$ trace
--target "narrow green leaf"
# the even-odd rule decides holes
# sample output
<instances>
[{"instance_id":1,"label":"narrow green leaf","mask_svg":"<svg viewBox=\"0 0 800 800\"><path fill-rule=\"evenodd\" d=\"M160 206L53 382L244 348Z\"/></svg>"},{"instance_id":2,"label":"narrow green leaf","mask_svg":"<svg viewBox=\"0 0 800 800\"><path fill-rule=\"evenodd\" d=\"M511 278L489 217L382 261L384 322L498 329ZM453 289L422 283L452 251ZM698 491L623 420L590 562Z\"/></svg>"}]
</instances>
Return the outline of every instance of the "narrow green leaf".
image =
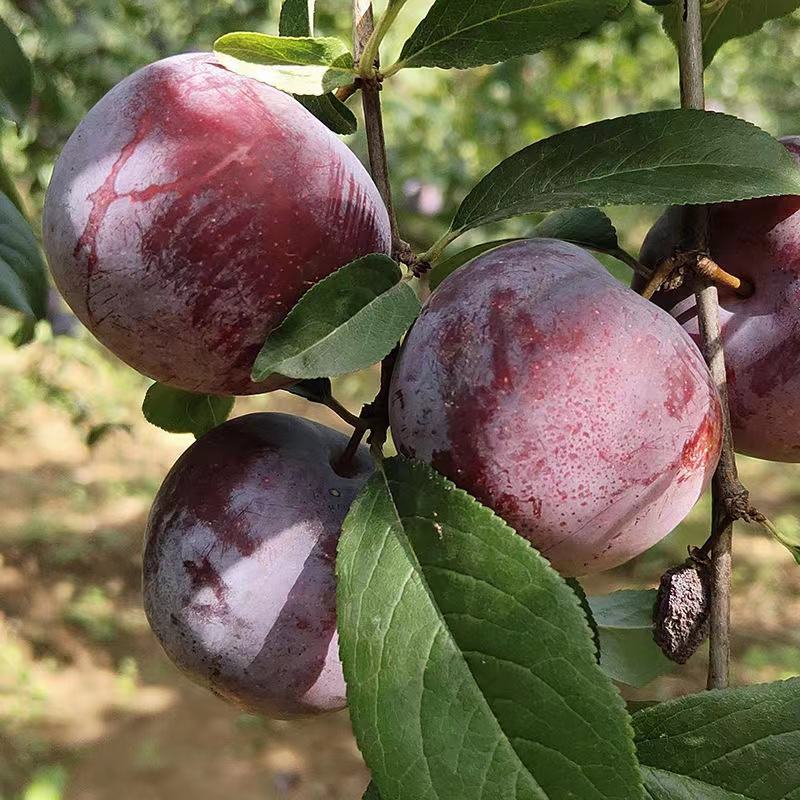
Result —
<instances>
[{"instance_id":1,"label":"narrow green leaf","mask_svg":"<svg viewBox=\"0 0 800 800\"><path fill-rule=\"evenodd\" d=\"M482 254L503 245L520 240L512 238L486 242L470 247L439 262L431 271L429 275L429 285L432 290L436 289L442 281L460 267Z\"/></svg>"},{"instance_id":2,"label":"narrow green leaf","mask_svg":"<svg viewBox=\"0 0 800 800\"><path fill-rule=\"evenodd\" d=\"M777 525L773 525L770 521L766 520L763 524L766 529L768 529L772 536L790 552L796 563L800 564L800 521L796 516L786 514L778 518Z\"/></svg>"},{"instance_id":3,"label":"narrow green leaf","mask_svg":"<svg viewBox=\"0 0 800 800\"><path fill-rule=\"evenodd\" d=\"M35 319L43 319L46 313L47 293L47 280L44 264L37 241L27 222L18 209L5 194L0 193L0 304L21 312Z\"/></svg>"},{"instance_id":4,"label":"narrow green leaf","mask_svg":"<svg viewBox=\"0 0 800 800\"><path fill-rule=\"evenodd\" d=\"M26 116L32 100L32 84L33 80L31 64L21 48L16 37L0 17L0 95L5 98L17 121L21 120Z\"/></svg>"},{"instance_id":5,"label":"narrow green leaf","mask_svg":"<svg viewBox=\"0 0 800 800\"><path fill-rule=\"evenodd\" d=\"M473 188L462 204L450 228L459 233L479 225L530 212L590 206L694 204L736 200L771 195L800 194L800 172L784 146L751 123L723 114L689 110L668 110L633 115L583 126L535 143L503 161Z\"/></svg>"},{"instance_id":6,"label":"narrow green leaf","mask_svg":"<svg viewBox=\"0 0 800 800\"><path fill-rule=\"evenodd\" d=\"M342 135L353 134L357 129L357 121L353 112L332 93L318 96L310 95L295 95L296 99L311 113L331 130L335 133Z\"/></svg>"},{"instance_id":7,"label":"narrow green leaf","mask_svg":"<svg viewBox=\"0 0 800 800\"><path fill-rule=\"evenodd\" d=\"M356 76L353 59L345 44L338 39L327 37L283 37L251 32L234 32L221 37L214 43L214 50L222 64L236 72L261 81L289 93L303 95L321 95L341 86L351 84Z\"/></svg>"},{"instance_id":8,"label":"narrow green leaf","mask_svg":"<svg viewBox=\"0 0 800 800\"><path fill-rule=\"evenodd\" d=\"M531 237L562 239L586 248L603 252L618 256L620 252L616 230L608 216L597 208L580 208L576 209L566 209L552 213L538 224L531 233ZM447 276L464 264L489 250L519 239L504 239L477 245L454 255L438 263L430 273L429 282L431 289L435 289Z\"/></svg>"},{"instance_id":9,"label":"narrow green leaf","mask_svg":"<svg viewBox=\"0 0 800 800\"><path fill-rule=\"evenodd\" d=\"M33 317L24 315L15 331L10 335L9 339L15 348L20 348L30 343L35 339L36 333L36 326L37 320Z\"/></svg>"},{"instance_id":10,"label":"narrow green leaf","mask_svg":"<svg viewBox=\"0 0 800 800\"><path fill-rule=\"evenodd\" d=\"M800 792L800 679L698 694L660 704L636 713L633 717L638 751L648 796L654 800L798 800Z\"/></svg>"},{"instance_id":11,"label":"narrow green leaf","mask_svg":"<svg viewBox=\"0 0 800 800\"><path fill-rule=\"evenodd\" d=\"M332 396L332 390L331 383L329 378L317 378L299 381L291 386L285 388L285 390L295 395L316 403L320 403L324 404L330 400Z\"/></svg>"},{"instance_id":12,"label":"narrow green leaf","mask_svg":"<svg viewBox=\"0 0 800 800\"><path fill-rule=\"evenodd\" d=\"M701 4L703 31L703 55L706 66L711 63L719 48L731 39L747 36L761 29L767 21L785 16L800 8L800 0L707 0ZM651 4L660 6L657 10L664 15L664 27L673 42L677 42L680 34L680 15L683 9L680 2Z\"/></svg>"},{"instance_id":13,"label":"narrow green leaf","mask_svg":"<svg viewBox=\"0 0 800 800\"><path fill-rule=\"evenodd\" d=\"M315 0L284 0L281 9L279 20L279 35L285 37L312 37L314 33L313 23Z\"/></svg>"},{"instance_id":14,"label":"narrow green leaf","mask_svg":"<svg viewBox=\"0 0 800 800\"><path fill-rule=\"evenodd\" d=\"M112 422L106 422L92 426L85 437L85 443L89 448L93 448L109 435L116 431L121 431L130 434L132 430L131 425L126 423Z\"/></svg>"},{"instance_id":15,"label":"narrow green leaf","mask_svg":"<svg viewBox=\"0 0 800 800\"><path fill-rule=\"evenodd\" d=\"M296 99L320 121L337 134L350 134L355 132L357 128L356 118L349 108L337 99L333 93L322 95L295 95ZM284 0L281 10L279 25L279 35L285 37L309 37L314 35L314 0Z\"/></svg>"},{"instance_id":16,"label":"narrow green leaf","mask_svg":"<svg viewBox=\"0 0 800 800\"><path fill-rule=\"evenodd\" d=\"M231 397L198 394L155 383L147 390L142 407L144 417L152 424L170 433L192 433L198 438L227 419L236 401Z\"/></svg>"},{"instance_id":17,"label":"narrow green leaf","mask_svg":"<svg viewBox=\"0 0 800 800\"><path fill-rule=\"evenodd\" d=\"M598 208L569 208L552 213L536 226L534 232L536 237L559 239L591 249L607 252L613 252L619 248L617 232L609 217Z\"/></svg>"},{"instance_id":18,"label":"narrow green leaf","mask_svg":"<svg viewBox=\"0 0 800 800\"><path fill-rule=\"evenodd\" d=\"M396 458L385 461L357 498L343 526L337 558L338 627L351 716L357 739L383 800L543 800L561 798L636 800L642 791L626 713L621 698L596 663L589 628L576 596L540 555L497 516L425 465Z\"/></svg>"},{"instance_id":19,"label":"narrow green leaf","mask_svg":"<svg viewBox=\"0 0 800 800\"><path fill-rule=\"evenodd\" d=\"M625 590L602 596L589 597L588 601L599 630L601 657L601 666L606 674L613 679L635 687L645 686L657 677L671 672L675 665L665 657L653 638L653 609L656 597L656 590L634 591Z\"/></svg>"},{"instance_id":20,"label":"narrow green leaf","mask_svg":"<svg viewBox=\"0 0 800 800\"><path fill-rule=\"evenodd\" d=\"M413 322L420 310L419 300L411 287L401 280L402 274L397 264L386 255L373 254L351 262L309 289L279 327L272 332L256 359L252 373L253 380L258 382L275 373L295 378L312 378L334 376L363 369L379 361L389 353Z\"/></svg>"},{"instance_id":21,"label":"narrow green leaf","mask_svg":"<svg viewBox=\"0 0 800 800\"><path fill-rule=\"evenodd\" d=\"M610 16L618 14L627 4L626 0L484 0L437 0L403 47L399 64L410 67L466 68L495 63L521 55L534 53L575 38L596 27Z\"/></svg>"}]
</instances>

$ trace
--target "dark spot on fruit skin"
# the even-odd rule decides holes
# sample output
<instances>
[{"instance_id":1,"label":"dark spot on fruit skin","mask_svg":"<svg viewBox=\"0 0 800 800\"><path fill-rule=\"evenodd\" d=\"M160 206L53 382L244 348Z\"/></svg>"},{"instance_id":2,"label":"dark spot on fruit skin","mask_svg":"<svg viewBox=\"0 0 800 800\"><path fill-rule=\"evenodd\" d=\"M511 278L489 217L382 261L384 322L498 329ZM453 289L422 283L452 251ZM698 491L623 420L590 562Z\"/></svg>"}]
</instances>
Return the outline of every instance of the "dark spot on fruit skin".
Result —
<instances>
[{"instance_id":1,"label":"dark spot on fruit skin","mask_svg":"<svg viewBox=\"0 0 800 800\"><path fill-rule=\"evenodd\" d=\"M685 481L698 470L703 470L709 480L716 466L719 457L722 431L722 420L721 407L715 406L703 420L699 428L686 442L681 452L680 465L682 472L678 477L678 481Z\"/></svg>"},{"instance_id":2,"label":"dark spot on fruit skin","mask_svg":"<svg viewBox=\"0 0 800 800\"><path fill-rule=\"evenodd\" d=\"M199 562L191 561L184 561L183 566L190 580L191 585L194 590L209 588L213 591L216 598L219 603L224 603L225 599L225 591L226 587L219 574L214 568L207 556L202 556Z\"/></svg>"}]
</instances>

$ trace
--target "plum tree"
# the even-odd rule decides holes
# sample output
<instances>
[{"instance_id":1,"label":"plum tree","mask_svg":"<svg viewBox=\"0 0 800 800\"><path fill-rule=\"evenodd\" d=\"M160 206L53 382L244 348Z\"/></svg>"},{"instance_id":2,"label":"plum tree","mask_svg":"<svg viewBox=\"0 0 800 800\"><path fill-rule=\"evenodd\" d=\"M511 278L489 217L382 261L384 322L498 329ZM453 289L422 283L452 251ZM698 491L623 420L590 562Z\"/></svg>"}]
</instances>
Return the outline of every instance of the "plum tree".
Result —
<instances>
[{"instance_id":1,"label":"plum tree","mask_svg":"<svg viewBox=\"0 0 800 800\"><path fill-rule=\"evenodd\" d=\"M800 462L800 270L800 197L788 196L719 204L710 207L710 255L727 271L748 280L755 290L751 297L742 297L729 289L721 288L719 293L722 333L726 357L731 419L735 445L739 452L774 461ZM680 239L680 211L669 208L648 234L641 253L641 262L651 267L672 254ZM700 338L695 302L690 285L659 293L653 299L673 314L699 344ZM800 160L800 136L781 140L796 160Z\"/></svg>"},{"instance_id":2,"label":"plum tree","mask_svg":"<svg viewBox=\"0 0 800 800\"><path fill-rule=\"evenodd\" d=\"M284 414L260 413L237 418L217 427L192 445L173 466L159 491L148 520L143 576L145 614L170 659L192 679L246 710L280 718L339 709L345 706L345 690L335 625L335 553L341 526L351 502L374 468L367 450L361 447L344 476L333 468L348 442L346 436L316 423Z\"/></svg>"},{"instance_id":3,"label":"plum tree","mask_svg":"<svg viewBox=\"0 0 800 800\"><path fill-rule=\"evenodd\" d=\"M121 82L96 104L73 133L57 162L46 199L43 228L46 253L56 284L77 316L116 355L146 375L182 389L221 394L247 394L287 384L277 375L256 386L249 378L252 363L267 334L280 323L306 289L341 266L364 254L389 251L389 217L373 182L353 153L291 96L225 69L208 53L174 56L147 66Z\"/></svg>"},{"instance_id":4,"label":"plum tree","mask_svg":"<svg viewBox=\"0 0 800 800\"><path fill-rule=\"evenodd\" d=\"M721 448L721 409L718 395L696 346L670 316L614 280L597 260L578 247L553 240L540 239L505 245L480 256L453 273L434 292L405 341L390 390L390 413L394 438L401 453L427 461L494 510L534 544L565 576L607 569L631 559L662 538L685 517L711 478Z\"/></svg>"}]
</instances>

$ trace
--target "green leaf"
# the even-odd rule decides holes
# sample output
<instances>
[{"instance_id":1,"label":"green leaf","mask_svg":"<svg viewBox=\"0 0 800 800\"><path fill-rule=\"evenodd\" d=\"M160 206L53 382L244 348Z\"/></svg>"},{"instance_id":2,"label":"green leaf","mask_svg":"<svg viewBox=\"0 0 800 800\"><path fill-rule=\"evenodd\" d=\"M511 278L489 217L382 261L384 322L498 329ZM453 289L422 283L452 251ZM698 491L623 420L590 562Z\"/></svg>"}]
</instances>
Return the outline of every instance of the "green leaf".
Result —
<instances>
[{"instance_id":1,"label":"green leaf","mask_svg":"<svg viewBox=\"0 0 800 800\"><path fill-rule=\"evenodd\" d=\"M362 800L381 800L381 798L377 788L372 781L367 788L363 796Z\"/></svg>"},{"instance_id":2,"label":"green leaf","mask_svg":"<svg viewBox=\"0 0 800 800\"><path fill-rule=\"evenodd\" d=\"M121 431L130 434L132 430L131 425L126 423L112 422L108 422L92 425L85 438L85 442L88 447L92 448L96 446L110 434L116 431Z\"/></svg>"},{"instance_id":3,"label":"green leaf","mask_svg":"<svg viewBox=\"0 0 800 800\"><path fill-rule=\"evenodd\" d=\"M441 261L429 272L429 286L431 290L436 289L444 279L457 269L482 254L508 243L519 241L519 239L511 238L482 243L468 248Z\"/></svg>"},{"instance_id":4,"label":"green leaf","mask_svg":"<svg viewBox=\"0 0 800 800\"><path fill-rule=\"evenodd\" d=\"M170 433L192 433L198 438L227 419L234 405L235 399L230 397L199 394L178 389L155 382L147 391L142 406L143 415L150 423Z\"/></svg>"},{"instance_id":5,"label":"green leaf","mask_svg":"<svg viewBox=\"0 0 800 800\"><path fill-rule=\"evenodd\" d=\"M701 6L703 30L703 55L706 66L711 63L719 48L729 40L746 36L758 31L767 21L788 15L800 7L800 0L705 0ZM682 11L682 3L675 2L657 9L664 15L664 27L673 42L677 42L680 35L680 15Z\"/></svg>"},{"instance_id":6,"label":"green leaf","mask_svg":"<svg viewBox=\"0 0 800 800\"><path fill-rule=\"evenodd\" d=\"M36 325L37 321L34 317L28 316L24 316L18 326L10 336L9 339L14 347L20 348L30 343L35 339L36 333Z\"/></svg>"},{"instance_id":7,"label":"green leaf","mask_svg":"<svg viewBox=\"0 0 800 800\"><path fill-rule=\"evenodd\" d=\"M31 64L19 45L16 37L0 17L0 95L5 98L17 121L25 117L31 104L32 96L32 84L33 80Z\"/></svg>"},{"instance_id":8,"label":"green leaf","mask_svg":"<svg viewBox=\"0 0 800 800\"><path fill-rule=\"evenodd\" d=\"M622 253L619 247L616 229L608 216L597 208L563 209L550 214L533 229L531 237L562 239L586 248L611 254L617 257ZM454 255L438 263L430 273L429 281L430 289L434 289L450 274L465 263L494 248L520 239L504 239L477 245Z\"/></svg>"},{"instance_id":9,"label":"green leaf","mask_svg":"<svg viewBox=\"0 0 800 800\"><path fill-rule=\"evenodd\" d=\"M258 383L273 373L295 378L312 378L334 376L360 370L378 362L391 351L416 318L420 309L419 301L411 286L401 280L402 274L397 264L386 255L373 254L352 262L313 286L289 313L281 325L271 333L256 359L251 378Z\"/></svg>"},{"instance_id":10,"label":"green leaf","mask_svg":"<svg viewBox=\"0 0 800 800\"><path fill-rule=\"evenodd\" d=\"M665 657L653 638L653 612L656 596L656 590L633 591L625 590L602 596L589 597L588 601L599 630L601 657L601 666L606 674L613 679L632 686L641 687L674 669L674 664Z\"/></svg>"},{"instance_id":11,"label":"green leaf","mask_svg":"<svg viewBox=\"0 0 800 800\"><path fill-rule=\"evenodd\" d=\"M752 124L724 114L689 110L668 110L638 114L591 124L544 139L509 157L488 174L465 198L451 226L455 233L520 214L586 206L698 204L774 195L800 194L800 172L784 146Z\"/></svg>"},{"instance_id":12,"label":"green leaf","mask_svg":"<svg viewBox=\"0 0 800 800\"><path fill-rule=\"evenodd\" d=\"M534 232L536 237L559 239L591 249L614 253L619 248L617 232L609 217L599 209L591 207L589 208L570 208L554 212L537 225Z\"/></svg>"},{"instance_id":13,"label":"green leaf","mask_svg":"<svg viewBox=\"0 0 800 800\"><path fill-rule=\"evenodd\" d=\"M509 0L437 0L403 47L397 67L417 67L466 68L495 63L521 55L534 53L573 39L596 27L610 16L617 14L628 4L626 0Z\"/></svg>"},{"instance_id":14,"label":"green leaf","mask_svg":"<svg viewBox=\"0 0 800 800\"><path fill-rule=\"evenodd\" d=\"M600 662L601 649L600 648L600 632L592 611L588 598L582 585L575 577L565 578L566 583L573 591L577 597L590 629L594 646L596 659Z\"/></svg>"},{"instance_id":15,"label":"green leaf","mask_svg":"<svg viewBox=\"0 0 800 800\"><path fill-rule=\"evenodd\" d=\"M23 215L25 215L25 207L15 184L0 155L0 193L5 194Z\"/></svg>"},{"instance_id":16,"label":"green leaf","mask_svg":"<svg viewBox=\"0 0 800 800\"><path fill-rule=\"evenodd\" d=\"M284 0L281 9L279 20L279 31L281 37L310 37L314 35L313 23L315 0Z\"/></svg>"},{"instance_id":17,"label":"green leaf","mask_svg":"<svg viewBox=\"0 0 800 800\"><path fill-rule=\"evenodd\" d=\"M800 679L727 690L706 692L659 704L633 715L637 747L648 797L652 800L798 800L800 791Z\"/></svg>"},{"instance_id":18,"label":"green leaf","mask_svg":"<svg viewBox=\"0 0 800 800\"><path fill-rule=\"evenodd\" d=\"M332 389L330 379L326 378L316 378L314 379L302 380L286 388L285 390L295 395L316 403L326 403L332 398Z\"/></svg>"},{"instance_id":19,"label":"green leaf","mask_svg":"<svg viewBox=\"0 0 800 800\"><path fill-rule=\"evenodd\" d=\"M303 95L321 95L341 86L351 84L356 76L353 59L345 44L336 38L284 37L248 32L237 32L224 35L215 42L214 49L221 63L235 72L261 81L289 93Z\"/></svg>"},{"instance_id":20,"label":"green leaf","mask_svg":"<svg viewBox=\"0 0 800 800\"><path fill-rule=\"evenodd\" d=\"M29 225L18 209L5 194L0 193L0 304L20 312L35 319L45 318L47 298L47 280L44 264L37 241Z\"/></svg>"},{"instance_id":21,"label":"green leaf","mask_svg":"<svg viewBox=\"0 0 800 800\"><path fill-rule=\"evenodd\" d=\"M800 564L800 521L796 516L786 514L778 518L776 525L765 519L762 523L763 527L767 529L776 540L781 544L790 552L796 563Z\"/></svg>"},{"instance_id":22,"label":"green leaf","mask_svg":"<svg viewBox=\"0 0 800 800\"><path fill-rule=\"evenodd\" d=\"M332 93L318 96L310 95L295 95L296 99L313 115L335 133L342 135L353 134L357 129L357 121L353 112Z\"/></svg>"},{"instance_id":23,"label":"green leaf","mask_svg":"<svg viewBox=\"0 0 800 800\"><path fill-rule=\"evenodd\" d=\"M296 99L310 112L331 130L339 134L350 134L356 132L357 124L355 116L346 105L338 100L333 93L322 95L295 95ZM309 37L314 35L313 21L315 0L284 0L281 10L279 25L279 35L285 37Z\"/></svg>"},{"instance_id":24,"label":"green leaf","mask_svg":"<svg viewBox=\"0 0 800 800\"><path fill-rule=\"evenodd\" d=\"M383 800L545 800L549 798L640 798L642 791L627 718L621 698L597 665L588 625L575 594L542 557L495 514L425 465L396 457L384 462L359 495L345 520L337 557L338 630L350 712L357 740Z\"/></svg>"}]
</instances>

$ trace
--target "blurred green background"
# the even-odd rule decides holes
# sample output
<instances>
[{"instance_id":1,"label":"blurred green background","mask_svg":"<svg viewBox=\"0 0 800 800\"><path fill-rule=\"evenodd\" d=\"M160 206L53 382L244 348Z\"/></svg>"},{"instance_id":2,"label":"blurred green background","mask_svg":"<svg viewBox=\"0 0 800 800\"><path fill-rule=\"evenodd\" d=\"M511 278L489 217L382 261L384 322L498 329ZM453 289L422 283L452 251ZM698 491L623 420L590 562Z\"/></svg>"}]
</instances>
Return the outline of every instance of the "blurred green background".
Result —
<instances>
[{"instance_id":1,"label":"blurred green background","mask_svg":"<svg viewBox=\"0 0 800 800\"><path fill-rule=\"evenodd\" d=\"M243 715L178 676L146 628L138 594L141 541L148 506L166 470L192 439L163 433L143 422L138 406L149 382L123 366L77 327L71 336L56 338L41 324L34 344L19 350L0 339L0 800L108 800L326 798L358 798L368 776L352 740L346 713L299 723L271 722ZM621 20L584 39L551 52L469 72L422 70L402 72L383 92L393 183L402 232L416 247L427 247L439 234L472 184L506 155L546 135L606 117L678 104L676 59L652 9L635 2ZM0 147L36 226L54 158L81 117L112 85L145 63L182 51L208 48L221 33L245 29L276 31L278 3L255 0L0 0L0 14L19 36L35 68L36 94L32 115L19 130L9 123L0 129ZM740 526L737 532L734 605L736 682L769 680L800 673L799 569L785 551L755 530ZM726 44L707 73L710 107L747 118L776 135L800 133L800 14L769 24L760 34ZM587 582L590 592L654 585L663 569L683 559L687 545L704 541L708 508L704 501L676 533L630 565ZM800 508L800 468L742 459L742 473L759 507L785 527L794 528ZM663 698L701 689L705 679L702 653L688 666L628 697ZM300 413L336 425L332 414L283 393L237 402L235 414L266 408ZM610 209L626 247L635 253L657 209ZM337 396L354 411L375 392L375 374L370 372L336 381ZM319 0L319 32L349 36L349 3ZM431 2L410 0L386 46L388 61ZM525 233L535 220L524 218L471 234L472 241ZM11 333L17 320L0 314L0 333ZM363 159L365 143L359 133L348 142Z\"/></svg>"}]
</instances>

